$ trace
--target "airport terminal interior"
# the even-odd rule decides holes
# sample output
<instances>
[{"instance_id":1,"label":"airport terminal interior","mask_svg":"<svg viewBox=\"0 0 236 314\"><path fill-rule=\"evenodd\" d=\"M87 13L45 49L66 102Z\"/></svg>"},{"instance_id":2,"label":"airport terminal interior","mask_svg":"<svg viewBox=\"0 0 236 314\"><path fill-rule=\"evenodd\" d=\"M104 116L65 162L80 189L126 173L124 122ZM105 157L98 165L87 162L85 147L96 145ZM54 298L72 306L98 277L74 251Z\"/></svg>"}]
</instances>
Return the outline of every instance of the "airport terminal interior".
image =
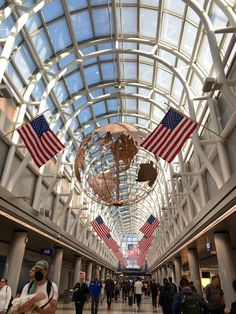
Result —
<instances>
[{"instance_id":1,"label":"airport terminal interior","mask_svg":"<svg viewBox=\"0 0 236 314\"><path fill-rule=\"evenodd\" d=\"M227 309L236 298L231 281L236 278L236 45L236 5L234 0L0 0L0 276L6 278L14 297L28 280L29 269L40 259L49 262L49 277L58 287L59 297L57 313L75 313L70 291L83 276L89 283L96 274L101 281L109 276L118 282L140 278L146 283L154 279L161 284L164 277L172 277L177 286L183 275L193 282L199 294L215 274L219 275ZM111 310L115 313L137 311L136 307L122 304L120 297ZM145 295L141 312L152 313L150 297ZM86 305L84 313L90 313L90 305ZM104 305L99 311L107 312Z\"/></svg>"}]
</instances>

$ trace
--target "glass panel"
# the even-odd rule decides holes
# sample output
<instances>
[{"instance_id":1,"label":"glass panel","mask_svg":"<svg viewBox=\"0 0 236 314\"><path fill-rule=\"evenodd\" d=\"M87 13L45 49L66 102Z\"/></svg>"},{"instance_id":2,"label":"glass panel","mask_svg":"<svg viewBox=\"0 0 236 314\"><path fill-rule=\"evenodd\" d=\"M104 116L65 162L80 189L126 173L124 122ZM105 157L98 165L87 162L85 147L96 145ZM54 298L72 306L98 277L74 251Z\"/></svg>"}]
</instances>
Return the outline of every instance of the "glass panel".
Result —
<instances>
[{"instance_id":1,"label":"glass panel","mask_svg":"<svg viewBox=\"0 0 236 314\"><path fill-rule=\"evenodd\" d=\"M124 71L123 75L125 79L136 80L137 78L137 63L129 62L125 62L124 65Z\"/></svg>"},{"instance_id":2,"label":"glass panel","mask_svg":"<svg viewBox=\"0 0 236 314\"><path fill-rule=\"evenodd\" d=\"M57 97L59 101L59 102L63 102L67 97L68 99L68 93L65 87L65 84L63 82L59 82L61 83L57 84L57 86L53 89L55 94Z\"/></svg>"},{"instance_id":3,"label":"glass panel","mask_svg":"<svg viewBox=\"0 0 236 314\"><path fill-rule=\"evenodd\" d=\"M23 83L15 70L12 64L10 63L9 62L8 67L7 66L6 72L9 76L18 90L19 91L21 91L23 87Z\"/></svg>"},{"instance_id":4,"label":"glass panel","mask_svg":"<svg viewBox=\"0 0 236 314\"><path fill-rule=\"evenodd\" d=\"M44 61L49 58L52 54L51 48L50 48L48 40L44 30L42 30L38 33L33 37L32 36L32 41L34 45L36 50L42 61Z\"/></svg>"},{"instance_id":5,"label":"glass panel","mask_svg":"<svg viewBox=\"0 0 236 314\"><path fill-rule=\"evenodd\" d=\"M20 71L23 76L25 80L27 80L29 76L33 73L36 68L36 66L26 46L24 44L20 49L16 51L15 55L13 57L14 62L15 60L16 65Z\"/></svg>"},{"instance_id":6,"label":"glass panel","mask_svg":"<svg viewBox=\"0 0 236 314\"><path fill-rule=\"evenodd\" d=\"M151 84L152 83L153 75L153 67L145 64L140 63L139 66L139 77L140 81L143 81Z\"/></svg>"},{"instance_id":7,"label":"glass panel","mask_svg":"<svg viewBox=\"0 0 236 314\"><path fill-rule=\"evenodd\" d=\"M76 60L75 54L71 54L66 57L60 60L59 63L61 66L63 68L71 63ZM77 68L79 66L75 66L71 68L65 73L68 74Z\"/></svg>"},{"instance_id":8,"label":"glass panel","mask_svg":"<svg viewBox=\"0 0 236 314\"><path fill-rule=\"evenodd\" d=\"M61 0L54 0L53 2L48 4L42 9L42 13L44 17L46 22L54 19L65 14L61 3Z\"/></svg>"},{"instance_id":9,"label":"glass panel","mask_svg":"<svg viewBox=\"0 0 236 314\"><path fill-rule=\"evenodd\" d=\"M150 112L150 103L147 102L140 99L139 98L138 105L139 103L138 110L139 114L146 115L144 116L149 116Z\"/></svg>"},{"instance_id":10,"label":"glass panel","mask_svg":"<svg viewBox=\"0 0 236 314\"><path fill-rule=\"evenodd\" d=\"M42 24L42 23L38 15L39 14L35 14L27 21L26 25L28 29L29 32L31 33L40 28Z\"/></svg>"},{"instance_id":11,"label":"glass panel","mask_svg":"<svg viewBox=\"0 0 236 314\"><path fill-rule=\"evenodd\" d=\"M71 15L72 24L76 35L76 40L77 38L78 42L93 38L93 35L92 30L89 13L87 10L76 14Z\"/></svg>"},{"instance_id":12,"label":"glass panel","mask_svg":"<svg viewBox=\"0 0 236 314\"><path fill-rule=\"evenodd\" d=\"M120 9L117 9L117 29L118 33L122 35L125 31L126 34L137 34L137 8L131 8L123 7L120 15Z\"/></svg>"},{"instance_id":13,"label":"glass panel","mask_svg":"<svg viewBox=\"0 0 236 314\"><path fill-rule=\"evenodd\" d=\"M104 102L100 102L93 105L93 111L95 115L95 116L99 116L105 113L106 113L106 107Z\"/></svg>"},{"instance_id":14,"label":"glass panel","mask_svg":"<svg viewBox=\"0 0 236 314\"><path fill-rule=\"evenodd\" d=\"M79 113L79 117L80 123L83 123L89 121L92 117L91 112L89 107L86 108Z\"/></svg>"},{"instance_id":15,"label":"glass panel","mask_svg":"<svg viewBox=\"0 0 236 314\"><path fill-rule=\"evenodd\" d=\"M95 35L98 36L112 35L114 31L113 24L113 20L112 11L109 9L105 8L99 9L101 8L97 9L93 9L92 11L93 19L95 30Z\"/></svg>"},{"instance_id":16,"label":"glass panel","mask_svg":"<svg viewBox=\"0 0 236 314\"><path fill-rule=\"evenodd\" d=\"M86 77L88 85L92 85L99 82L101 80L98 66L96 65L88 67L87 66L84 70L84 73Z\"/></svg>"},{"instance_id":17,"label":"glass panel","mask_svg":"<svg viewBox=\"0 0 236 314\"><path fill-rule=\"evenodd\" d=\"M164 8L168 10L178 14L182 16L185 8L185 4L181 1L165 0L164 3Z\"/></svg>"},{"instance_id":18,"label":"glass panel","mask_svg":"<svg viewBox=\"0 0 236 314\"><path fill-rule=\"evenodd\" d=\"M49 31L54 47L55 51L57 52L66 48L67 47L71 46L72 43L69 31L65 19L62 19L58 21L49 25L48 27Z\"/></svg>"},{"instance_id":19,"label":"glass panel","mask_svg":"<svg viewBox=\"0 0 236 314\"><path fill-rule=\"evenodd\" d=\"M207 76L212 66L213 62L212 60L210 48L208 42L207 37L204 35L203 39L201 43L200 49L198 54L197 61L202 67L206 74Z\"/></svg>"},{"instance_id":20,"label":"glass panel","mask_svg":"<svg viewBox=\"0 0 236 314\"><path fill-rule=\"evenodd\" d=\"M107 81L117 79L117 74L114 73L118 73L116 72L118 71L114 72L114 63L112 63L108 62L110 63L105 63L101 64L102 79L103 81Z\"/></svg>"},{"instance_id":21,"label":"glass panel","mask_svg":"<svg viewBox=\"0 0 236 314\"><path fill-rule=\"evenodd\" d=\"M156 34L158 19L158 11L156 10L152 10L141 8L140 11L140 35L143 36L147 37L156 38Z\"/></svg>"},{"instance_id":22,"label":"glass panel","mask_svg":"<svg viewBox=\"0 0 236 314\"><path fill-rule=\"evenodd\" d=\"M197 32L197 28L190 24L186 22L184 28L182 40L181 45L181 49L186 53L189 55L193 54L192 53L196 38Z\"/></svg>"},{"instance_id":23,"label":"glass panel","mask_svg":"<svg viewBox=\"0 0 236 314\"><path fill-rule=\"evenodd\" d=\"M176 17L169 14L165 14L164 12L163 19L161 35L161 39L170 44L177 46L179 41L181 27L182 23L181 19Z\"/></svg>"},{"instance_id":24,"label":"glass panel","mask_svg":"<svg viewBox=\"0 0 236 314\"><path fill-rule=\"evenodd\" d=\"M172 75L168 72L162 69L158 69L157 74L156 85L161 87L167 90L170 89L171 84L172 80Z\"/></svg>"},{"instance_id":25,"label":"glass panel","mask_svg":"<svg viewBox=\"0 0 236 314\"><path fill-rule=\"evenodd\" d=\"M83 8L87 8L88 7L87 0L67 0L67 4L69 8L70 11L72 11Z\"/></svg>"},{"instance_id":26,"label":"glass panel","mask_svg":"<svg viewBox=\"0 0 236 314\"><path fill-rule=\"evenodd\" d=\"M81 89L83 88L83 84L81 76L79 72L77 72L67 77L66 80L68 87L69 90L71 94L73 94L77 92Z\"/></svg>"}]
</instances>

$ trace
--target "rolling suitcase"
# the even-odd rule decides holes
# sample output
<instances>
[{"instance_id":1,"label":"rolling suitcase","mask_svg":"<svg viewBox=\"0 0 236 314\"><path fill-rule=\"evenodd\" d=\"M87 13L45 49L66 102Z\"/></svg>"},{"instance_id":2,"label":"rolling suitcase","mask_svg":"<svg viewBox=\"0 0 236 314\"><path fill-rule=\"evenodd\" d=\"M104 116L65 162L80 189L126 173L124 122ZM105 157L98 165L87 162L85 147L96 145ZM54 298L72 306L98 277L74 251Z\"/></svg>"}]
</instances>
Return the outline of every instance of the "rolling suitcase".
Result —
<instances>
[{"instance_id":1,"label":"rolling suitcase","mask_svg":"<svg viewBox=\"0 0 236 314\"><path fill-rule=\"evenodd\" d=\"M128 303L129 305L133 305L133 296L132 295L128 297Z\"/></svg>"}]
</instances>

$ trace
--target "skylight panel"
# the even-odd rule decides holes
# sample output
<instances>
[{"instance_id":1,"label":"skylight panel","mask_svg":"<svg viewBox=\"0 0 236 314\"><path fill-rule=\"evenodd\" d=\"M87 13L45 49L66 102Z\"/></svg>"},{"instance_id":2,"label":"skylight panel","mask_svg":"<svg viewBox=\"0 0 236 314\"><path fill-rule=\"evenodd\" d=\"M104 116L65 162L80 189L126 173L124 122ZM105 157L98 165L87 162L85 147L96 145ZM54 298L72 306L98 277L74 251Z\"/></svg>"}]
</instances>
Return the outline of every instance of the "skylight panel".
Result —
<instances>
[{"instance_id":1,"label":"skylight panel","mask_svg":"<svg viewBox=\"0 0 236 314\"><path fill-rule=\"evenodd\" d=\"M90 18L89 12L86 10L87 11L83 11L76 14L71 15L72 24L75 32L77 41L79 42L87 40L93 38L92 28Z\"/></svg>"},{"instance_id":2,"label":"skylight panel","mask_svg":"<svg viewBox=\"0 0 236 314\"><path fill-rule=\"evenodd\" d=\"M11 29L15 23L15 22L12 16L9 16L8 18L2 21L1 20L0 34L0 38L7 38L9 35Z\"/></svg>"},{"instance_id":3,"label":"skylight panel","mask_svg":"<svg viewBox=\"0 0 236 314\"><path fill-rule=\"evenodd\" d=\"M224 13L223 12L218 6L213 3L212 10L209 15L212 23L215 28L217 28L226 27L228 20Z\"/></svg>"},{"instance_id":4,"label":"skylight panel","mask_svg":"<svg viewBox=\"0 0 236 314\"><path fill-rule=\"evenodd\" d=\"M118 112L118 106L119 108L118 100L116 99L109 99L108 101L107 99L108 112Z\"/></svg>"},{"instance_id":5,"label":"skylight panel","mask_svg":"<svg viewBox=\"0 0 236 314\"><path fill-rule=\"evenodd\" d=\"M191 79L190 85L192 90L195 94L196 96L200 96L202 93L202 87L203 83L195 73L193 73L193 75Z\"/></svg>"},{"instance_id":6,"label":"skylight panel","mask_svg":"<svg viewBox=\"0 0 236 314\"><path fill-rule=\"evenodd\" d=\"M87 0L67 0L67 4L70 11L78 10L79 9L86 8L88 7Z\"/></svg>"},{"instance_id":7,"label":"skylight panel","mask_svg":"<svg viewBox=\"0 0 236 314\"><path fill-rule=\"evenodd\" d=\"M137 34L137 7L133 8L134 7L122 7L121 14L119 8L117 8L117 30L119 35L128 34Z\"/></svg>"},{"instance_id":8,"label":"skylight panel","mask_svg":"<svg viewBox=\"0 0 236 314\"><path fill-rule=\"evenodd\" d=\"M166 90L170 90L172 79L172 74L171 74L165 70L159 68L157 72L157 77L155 85L165 89Z\"/></svg>"},{"instance_id":9,"label":"skylight panel","mask_svg":"<svg viewBox=\"0 0 236 314\"><path fill-rule=\"evenodd\" d=\"M128 79L133 80L137 80L137 63L131 62L124 62L124 68L122 72L124 78L130 80Z\"/></svg>"},{"instance_id":10,"label":"skylight panel","mask_svg":"<svg viewBox=\"0 0 236 314\"><path fill-rule=\"evenodd\" d=\"M11 76L11 79L14 84L19 91L21 91L23 88L23 83L17 73L15 69L11 63L9 63L7 68L6 70L7 76L8 74L10 78Z\"/></svg>"},{"instance_id":11,"label":"skylight panel","mask_svg":"<svg viewBox=\"0 0 236 314\"><path fill-rule=\"evenodd\" d=\"M164 2L164 8L168 10L173 12L182 16L184 12L185 6L184 2L180 1L166 0Z\"/></svg>"},{"instance_id":12,"label":"skylight panel","mask_svg":"<svg viewBox=\"0 0 236 314\"><path fill-rule=\"evenodd\" d=\"M168 14L164 13L163 15L163 19L161 35L161 39L167 43L168 43L174 46L178 46L178 45L180 34L181 29L182 21L181 19L175 16Z\"/></svg>"},{"instance_id":13,"label":"skylight panel","mask_svg":"<svg viewBox=\"0 0 236 314\"><path fill-rule=\"evenodd\" d=\"M177 98L179 101L182 94L183 90L183 86L179 79L175 77L173 85L172 92L171 94L176 98Z\"/></svg>"},{"instance_id":14,"label":"skylight panel","mask_svg":"<svg viewBox=\"0 0 236 314\"><path fill-rule=\"evenodd\" d=\"M101 102L93 104L93 111L95 116L100 116L105 113L106 113L106 109L105 102Z\"/></svg>"},{"instance_id":15,"label":"skylight panel","mask_svg":"<svg viewBox=\"0 0 236 314\"><path fill-rule=\"evenodd\" d=\"M53 131L57 134L60 129L62 128L63 124L61 119L58 119L54 126L53 127Z\"/></svg>"},{"instance_id":16,"label":"skylight panel","mask_svg":"<svg viewBox=\"0 0 236 314\"><path fill-rule=\"evenodd\" d=\"M184 51L184 52L190 56L191 56L195 42L196 37L197 33L197 28L195 27L191 24L187 22L186 22L184 26L184 30L183 32L181 45L180 49Z\"/></svg>"},{"instance_id":17,"label":"skylight panel","mask_svg":"<svg viewBox=\"0 0 236 314\"><path fill-rule=\"evenodd\" d=\"M141 0L140 3L146 5L155 7L159 7L159 0Z\"/></svg>"},{"instance_id":18,"label":"skylight panel","mask_svg":"<svg viewBox=\"0 0 236 314\"><path fill-rule=\"evenodd\" d=\"M83 88L83 84L81 76L79 72L77 72L69 76L65 79L67 83L68 88L71 94L73 94L77 92Z\"/></svg>"},{"instance_id":19,"label":"skylight panel","mask_svg":"<svg viewBox=\"0 0 236 314\"><path fill-rule=\"evenodd\" d=\"M92 10L93 21L95 29L95 34L97 37L100 36L105 36L109 35L110 36L112 35L114 31L113 20L112 12L110 9L106 8L97 8Z\"/></svg>"},{"instance_id":20,"label":"skylight panel","mask_svg":"<svg viewBox=\"0 0 236 314\"><path fill-rule=\"evenodd\" d=\"M61 0L54 0L54 1L50 3L43 7L42 12L43 15L46 22L47 22L65 14L64 10L63 9L61 2Z\"/></svg>"},{"instance_id":21,"label":"skylight panel","mask_svg":"<svg viewBox=\"0 0 236 314\"><path fill-rule=\"evenodd\" d=\"M88 85L92 85L97 83L100 82L101 79L100 76L98 65L95 65L91 66L84 68L84 72L87 82Z\"/></svg>"},{"instance_id":22,"label":"skylight panel","mask_svg":"<svg viewBox=\"0 0 236 314\"><path fill-rule=\"evenodd\" d=\"M49 25L48 27L51 39L52 40L55 51L57 52L66 48L72 45L72 41L70 35L65 18L64 18L54 23Z\"/></svg>"},{"instance_id":23,"label":"skylight panel","mask_svg":"<svg viewBox=\"0 0 236 314\"><path fill-rule=\"evenodd\" d=\"M124 105L125 110L131 112L137 113L137 99L131 98L127 98Z\"/></svg>"},{"instance_id":24,"label":"skylight panel","mask_svg":"<svg viewBox=\"0 0 236 314\"><path fill-rule=\"evenodd\" d=\"M108 124L109 120L108 122L108 119L102 119L104 120L99 120L99 124L100 126L104 126Z\"/></svg>"},{"instance_id":25,"label":"skylight panel","mask_svg":"<svg viewBox=\"0 0 236 314\"><path fill-rule=\"evenodd\" d=\"M84 123L89 121L90 119L91 121L92 115L89 107L86 108L79 113L79 117L80 123Z\"/></svg>"},{"instance_id":26,"label":"skylight panel","mask_svg":"<svg viewBox=\"0 0 236 314\"><path fill-rule=\"evenodd\" d=\"M98 50L101 51L105 50L109 50L113 48L114 48L112 44L111 43L107 43L105 44L101 44L97 46ZM99 60L103 61L104 60L111 60L115 59L114 54L107 53L99 56Z\"/></svg>"},{"instance_id":27,"label":"skylight panel","mask_svg":"<svg viewBox=\"0 0 236 314\"><path fill-rule=\"evenodd\" d=\"M145 115L149 116L150 112L150 105L151 107L150 103L141 99L138 100L139 107L138 105L138 110L139 114Z\"/></svg>"},{"instance_id":28,"label":"skylight panel","mask_svg":"<svg viewBox=\"0 0 236 314\"><path fill-rule=\"evenodd\" d=\"M46 35L44 30L42 30L34 36L32 37L32 41L38 54L42 61L44 61L48 59L52 54L52 51L48 41L48 39Z\"/></svg>"},{"instance_id":29,"label":"skylight panel","mask_svg":"<svg viewBox=\"0 0 236 314\"><path fill-rule=\"evenodd\" d=\"M111 0L90 0L90 2L91 6L96 5L108 4L111 3Z\"/></svg>"},{"instance_id":30,"label":"skylight panel","mask_svg":"<svg viewBox=\"0 0 236 314\"><path fill-rule=\"evenodd\" d=\"M17 50L13 57L13 59L15 62L19 70L20 68L21 73L25 80L27 80L29 76L33 73L36 68L36 66L25 44L24 44L19 48L21 49Z\"/></svg>"},{"instance_id":31,"label":"skylight panel","mask_svg":"<svg viewBox=\"0 0 236 314\"><path fill-rule=\"evenodd\" d=\"M102 80L105 81L116 80L117 78L117 70L115 73L114 69L114 65L113 63L109 62L107 63L103 63L101 64Z\"/></svg>"},{"instance_id":32,"label":"skylight panel","mask_svg":"<svg viewBox=\"0 0 236 314\"><path fill-rule=\"evenodd\" d=\"M141 8L140 11L140 35L146 37L152 38L156 38L157 25L158 21L158 11L144 8Z\"/></svg>"},{"instance_id":33,"label":"skylight panel","mask_svg":"<svg viewBox=\"0 0 236 314\"><path fill-rule=\"evenodd\" d=\"M42 22L38 15L39 14L35 14L27 21L26 26L29 32L31 33L35 31L41 27L42 26Z\"/></svg>"},{"instance_id":34,"label":"skylight panel","mask_svg":"<svg viewBox=\"0 0 236 314\"><path fill-rule=\"evenodd\" d=\"M187 16L186 14L187 20L189 20L195 23L195 24L199 24L200 19L198 15L196 14L194 10L189 7L188 6L187 12Z\"/></svg>"},{"instance_id":35,"label":"skylight panel","mask_svg":"<svg viewBox=\"0 0 236 314\"><path fill-rule=\"evenodd\" d=\"M213 62L212 60L210 48L208 42L206 35L204 35L203 40L202 38L201 44L197 58L197 63L199 63L202 67L206 74L207 76L212 66Z\"/></svg>"},{"instance_id":36,"label":"skylight panel","mask_svg":"<svg viewBox=\"0 0 236 314\"><path fill-rule=\"evenodd\" d=\"M171 65L173 65L174 66L176 62L176 56L173 54L169 52L164 50L160 50L160 51L159 55L161 59L162 59Z\"/></svg>"},{"instance_id":37,"label":"skylight panel","mask_svg":"<svg viewBox=\"0 0 236 314\"><path fill-rule=\"evenodd\" d=\"M150 94L150 89L142 88L138 88L138 94L142 95L143 96L148 96L149 92Z\"/></svg>"},{"instance_id":38,"label":"skylight panel","mask_svg":"<svg viewBox=\"0 0 236 314\"><path fill-rule=\"evenodd\" d=\"M132 94L137 93L137 87L133 86L126 85L128 86L124 86L126 87L124 88L126 93L131 93Z\"/></svg>"},{"instance_id":39,"label":"skylight panel","mask_svg":"<svg viewBox=\"0 0 236 314\"><path fill-rule=\"evenodd\" d=\"M140 63L139 66L139 80L150 84L152 83L153 73L153 66L151 66L144 64Z\"/></svg>"},{"instance_id":40,"label":"skylight panel","mask_svg":"<svg viewBox=\"0 0 236 314\"><path fill-rule=\"evenodd\" d=\"M90 124L89 126L85 128L84 132L85 136L86 136L91 133L95 130L95 128L94 124Z\"/></svg>"},{"instance_id":41,"label":"skylight panel","mask_svg":"<svg viewBox=\"0 0 236 314\"><path fill-rule=\"evenodd\" d=\"M91 90L91 94L94 98L104 95L104 93L102 89L97 89L92 91Z\"/></svg>"},{"instance_id":42,"label":"skylight panel","mask_svg":"<svg viewBox=\"0 0 236 314\"><path fill-rule=\"evenodd\" d=\"M63 82L62 81L54 87L53 90L59 101L59 102L63 102L64 100L68 98L68 93Z\"/></svg>"},{"instance_id":43,"label":"skylight panel","mask_svg":"<svg viewBox=\"0 0 236 314\"><path fill-rule=\"evenodd\" d=\"M34 97L36 101L40 100L43 93L45 89L45 85L43 81L42 80L42 79L34 85L34 90L33 88L32 94Z\"/></svg>"}]
</instances>

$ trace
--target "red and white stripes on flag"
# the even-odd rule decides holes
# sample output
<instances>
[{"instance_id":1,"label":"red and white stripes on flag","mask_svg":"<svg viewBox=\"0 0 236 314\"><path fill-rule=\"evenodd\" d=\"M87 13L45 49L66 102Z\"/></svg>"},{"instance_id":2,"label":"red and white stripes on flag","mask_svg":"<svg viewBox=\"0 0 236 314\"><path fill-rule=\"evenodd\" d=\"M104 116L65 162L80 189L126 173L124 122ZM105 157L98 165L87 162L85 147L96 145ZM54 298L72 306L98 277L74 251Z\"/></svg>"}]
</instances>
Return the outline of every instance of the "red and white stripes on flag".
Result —
<instances>
[{"instance_id":1,"label":"red and white stripes on flag","mask_svg":"<svg viewBox=\"0 0 236 314\"><path fill-rule=\"evenodd\" d=\"M151 236L155 230L159 225L160 223L159 219L156 218L152 215L150 215L146 222L139 230L147 237L151 237Z\"/></svg>"},{"instance_id":2,"label":"red and white stripes on flag","mask_svg":"<svg viewBox=\"0 0 236 314\"><path fill-rule=\"evenodd\" d=\"M198 126L196 122L183 115L175 110L170 108L165 116L160 123L156 128L141 144L142 147L153 153L153 154L162 158L168 162L172 162L175 157L179 152L186 141L188 139Z\"/></svg>"},{"instance_id":3,"label":"red and white stripes on flag","mask_svg":"<svg viewBox=\"0 0 236 314\"><path fill-rule=\"evenodd\" d=\"M110 230L104 222L101 216L100 215L96 217L91 223L92 226L100 238L104 239L102 240L106 239L106 235L110 233L111 230Z\"/></svg>"},{"instance_id":4,"label":"red and white stripes on flag","mask_svg":"<svg viewBox=\"0 0 236 314\"><path fill-rule=\"evenodd\" d=\"M35 119L25 124L21 127L17 129L18 132L25 145L36 165L40 167L44 164L64 148L64 146L59 139L55 134L49 127L43 115L41 115Z\"/></svg>"},{"instance_id":5,"label":"red and white stripes on flag","mask_svg":"<svg viewBox=\"0 0 236 314\"><path fill-rule=\"evenodd\" d=\"M143 236L141 240L139 241L138 245L138 249L142 252L146 251L149 248L154 237L152 236L148 238L149 237Z\"/></svg>"}]
</instances>

